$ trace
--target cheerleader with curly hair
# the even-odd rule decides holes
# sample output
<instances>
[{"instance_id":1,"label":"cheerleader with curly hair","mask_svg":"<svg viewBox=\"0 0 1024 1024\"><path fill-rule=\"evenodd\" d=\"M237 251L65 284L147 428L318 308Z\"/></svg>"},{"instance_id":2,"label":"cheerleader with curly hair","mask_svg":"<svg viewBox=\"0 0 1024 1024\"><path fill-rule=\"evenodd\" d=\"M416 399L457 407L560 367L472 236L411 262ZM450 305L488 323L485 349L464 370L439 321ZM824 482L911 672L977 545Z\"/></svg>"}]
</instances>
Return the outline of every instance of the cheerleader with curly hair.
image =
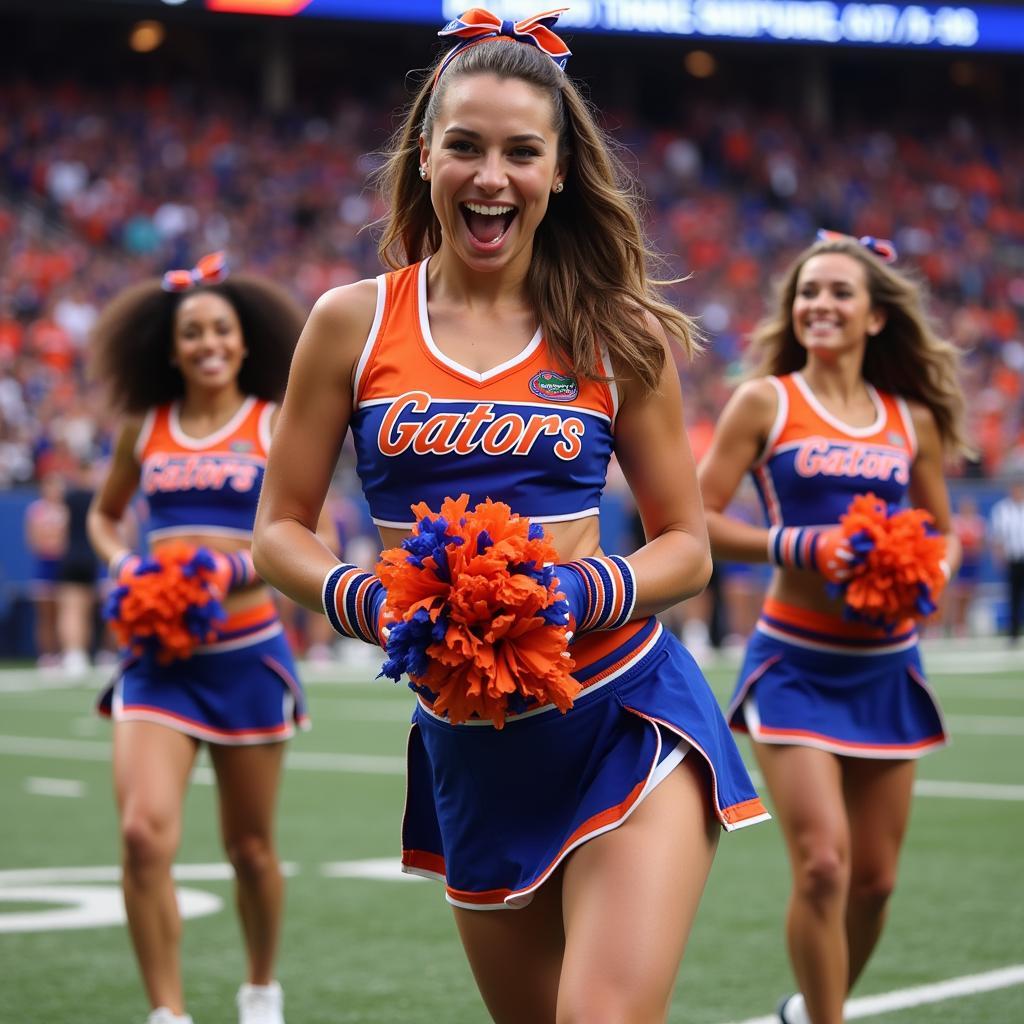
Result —
<instances>
[{"instance_id":1,"label":"cheerleader with curly hair","mask_svg":"<svg viewBox=\"0 0 1024 1024\"><path fill-rule=\"evenodd\" d=\"M253 523L277 408L302 322L302 311L277 284L249 274L228 275L222 254L211 254L191 270L173 271L125 290L102 313L93 332L95 370L124 416L110 468L89 512L89 534L97 554L109 563L120 595L136 584L165 585L123 544L120 527L131 502L139 492L149 515L144 524L150 555L158 558L173 545L207 549L224 618L192 655L167 662L153 650L128 651L113 683L102 695L100 708L114 719L114 778L123 853L123 886L129 929L152 1012L149 1024L187 1022L180 966L180 921L171 871L181 833L183 802L200 743L207 743L217 782L223 845L234 870L249 975L237 995L240 1024L282 1024L282 994L273 976L283 908L283 880L274 845L274 816L286 740L307 721L304 698L269 590L253 569L250 548Z\"/></svg>"},{"instance_id":2,"label":"cheerleader with curly hair","mask_svg":"<svg viewBox=\"0 0 1024 1024\"><path fill-rule=\"evenodd\" d=\"M957 352L928 326L918 285L889 264L895 255L890 243L822 232L785 273L774 312L754 333L752 349L757 367L725 407L699 475L713 553L728 561L772 563L775 569L729 711L732 728L749 733L783 830L794 876L785 930L799 992L780 1006L780 1019L791 1024L841 1024L845 997L865 966L883 927L908 818L916 759L947 742L941 713L923 675L913 619L876 625L851 619L836 591L849 581L857 557L849 536L838 524L855 496L871 493L892 507L904 500L930 513L947 542L947 569L959 562L943 468L944 454L968 449L963 428L964 402L956 379ZM769 525L767 529L727 515L728 504L748 471L757 486Z\"/></svg>"}]
</instances>

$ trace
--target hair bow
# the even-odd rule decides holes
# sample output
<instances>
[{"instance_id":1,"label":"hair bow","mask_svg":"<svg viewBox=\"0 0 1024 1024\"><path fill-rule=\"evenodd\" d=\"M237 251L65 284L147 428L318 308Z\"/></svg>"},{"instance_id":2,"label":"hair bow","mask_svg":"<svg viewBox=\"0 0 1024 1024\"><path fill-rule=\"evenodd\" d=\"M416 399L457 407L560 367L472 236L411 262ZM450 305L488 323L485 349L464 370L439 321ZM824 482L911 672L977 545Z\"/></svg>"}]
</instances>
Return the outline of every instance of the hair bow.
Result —
<instances>
[{"instance_id":1,"label":"hair bow","mask_svg":"<svg viewBox=\"0 0 1024 1024\"><path fill-rule=\"evenodd\" d=\"M858 239L853 236L840 232L823 229L819 229L816 236L818 241L854 240L877 256L886 264L894 263L897 258L897 251L892 241L885 239L880 239L873 236L863 236Z\"/></svg>"},{"instance_id":2,"label":"hair bow","mask_svg":"<svg viewBox=\"0 0 1024 1024\"><path fill-rule=\"evenodd\" d=\"M161 282L162 290L169 292L183 292L197 286L214 284L224 280L228 275L228 266L225 253L221 250L202 256L192 269L176 269L165 272Z\"/></svg>"},{"instance_id":3,"label":"hair bow","mask_svg":"<svg viewBox=\"0 0 1024 1024\"><path fill-rule=\"evenodd\" d=\"M560 69L564 70L571 52L562 40L551 28L568 8L556 9L538 14L517 22L501 19L486 9L480 8L471 8L452 20L437 34L441 37L459 37L459 41L443 58L434 76L434 84L456 56L467 48L490 39L502 37L535 46L548 55Z\"/></svg>"}]
</instances>

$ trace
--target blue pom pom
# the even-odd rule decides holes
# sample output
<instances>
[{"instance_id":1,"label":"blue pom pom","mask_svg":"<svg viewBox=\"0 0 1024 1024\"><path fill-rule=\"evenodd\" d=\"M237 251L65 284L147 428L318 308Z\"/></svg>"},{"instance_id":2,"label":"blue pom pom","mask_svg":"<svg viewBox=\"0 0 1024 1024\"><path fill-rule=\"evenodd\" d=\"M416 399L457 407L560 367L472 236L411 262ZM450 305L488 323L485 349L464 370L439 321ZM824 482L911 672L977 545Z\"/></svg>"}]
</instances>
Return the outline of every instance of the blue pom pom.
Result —
<instances>
[{"instance_id":1,"label":"blue pom pom","mask_svg":"<svg viewBox=\"0 0 1024 1024\"><path fill-rule=\"evenodd\" d=\"M185 610L183 618L186 628L191 635L203 642L214 627L214 623L226 619L226 614L223 607L217 599L212 599L203 605L189 605Z\"/></svg>"},{"instance_id":2,"label":"blue pom pom","mask_svg":"<svg viewBox=\"0 0 1024 1024\"><path fill-rule=\"evenodd\" d=\"M106 621L117 620L120 618L121 603L123 599L129 591L129 587L125 585L120 585L110 591L103 606L102 613L103 617Z\"/></svg>"},{"instance_id":3,"label":"blue pom pom","mask_svg":"<svg viewBox=\"0 0 1024 1024\"><path fill-rule=\"evenodd\" d=\"M444 638L447 627L447 621L444 615L439 615L436 621L432 621L428 610L420 608L411 618L390 627L386 648L388 656L379 674L398 681L402 675L421 676L426 674L429 664L429 658L426 653L428 647Z\"/></svg>"}]
</instances>

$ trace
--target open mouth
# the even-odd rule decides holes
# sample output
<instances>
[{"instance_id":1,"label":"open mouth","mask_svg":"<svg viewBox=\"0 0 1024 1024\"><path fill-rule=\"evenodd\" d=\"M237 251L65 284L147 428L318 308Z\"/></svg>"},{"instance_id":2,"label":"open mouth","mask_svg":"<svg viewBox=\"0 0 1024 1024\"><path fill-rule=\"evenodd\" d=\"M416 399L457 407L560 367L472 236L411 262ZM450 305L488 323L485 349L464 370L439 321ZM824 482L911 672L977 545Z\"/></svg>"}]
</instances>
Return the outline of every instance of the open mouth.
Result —
<instances>
[{"instance_id":1,"label":"open mouth","mask_svg":"<svg viewBox=\"0 0 1024 1024\"><path fill-rule=\"evenodd\" d=\"M469 232L475 241L484 246L493 246L499 244L507 232L518 212L515 206L507 204L484 204L472 202L460 203L460 210Z\"/></svg>"}]
</instances>

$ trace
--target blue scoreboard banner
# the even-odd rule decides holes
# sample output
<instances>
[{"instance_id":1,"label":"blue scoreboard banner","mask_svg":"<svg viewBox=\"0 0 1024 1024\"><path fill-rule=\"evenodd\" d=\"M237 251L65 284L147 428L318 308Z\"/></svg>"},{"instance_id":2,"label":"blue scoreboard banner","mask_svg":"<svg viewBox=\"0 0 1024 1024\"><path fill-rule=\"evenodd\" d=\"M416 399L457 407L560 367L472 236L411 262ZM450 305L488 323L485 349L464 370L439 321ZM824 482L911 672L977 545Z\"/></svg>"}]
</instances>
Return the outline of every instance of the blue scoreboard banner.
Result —
<instances>
[{"instance_id":1,"label":"blue scoreboard banner","mask_svg":"<svg viewBox=\"0 0 1024 1024\"><path fill-rule=\"evenodd\" d=\"M994 4L843 2L832 0L571 0L568 13L559 20L560 32L569 29L598 32L652 34L687 38L851 46L875 46L953 51L1024 52L1024 7ZM166 8L200 9L225 13L315 17L375 21L400 21L439 25L473 4L474 0L158 0ZM504 18L523 18L558 0L534 0L526 3L491 0L491 6ZM480 6L489 6L486 0L475 0Z\"/></svg>"}]
</instances>

